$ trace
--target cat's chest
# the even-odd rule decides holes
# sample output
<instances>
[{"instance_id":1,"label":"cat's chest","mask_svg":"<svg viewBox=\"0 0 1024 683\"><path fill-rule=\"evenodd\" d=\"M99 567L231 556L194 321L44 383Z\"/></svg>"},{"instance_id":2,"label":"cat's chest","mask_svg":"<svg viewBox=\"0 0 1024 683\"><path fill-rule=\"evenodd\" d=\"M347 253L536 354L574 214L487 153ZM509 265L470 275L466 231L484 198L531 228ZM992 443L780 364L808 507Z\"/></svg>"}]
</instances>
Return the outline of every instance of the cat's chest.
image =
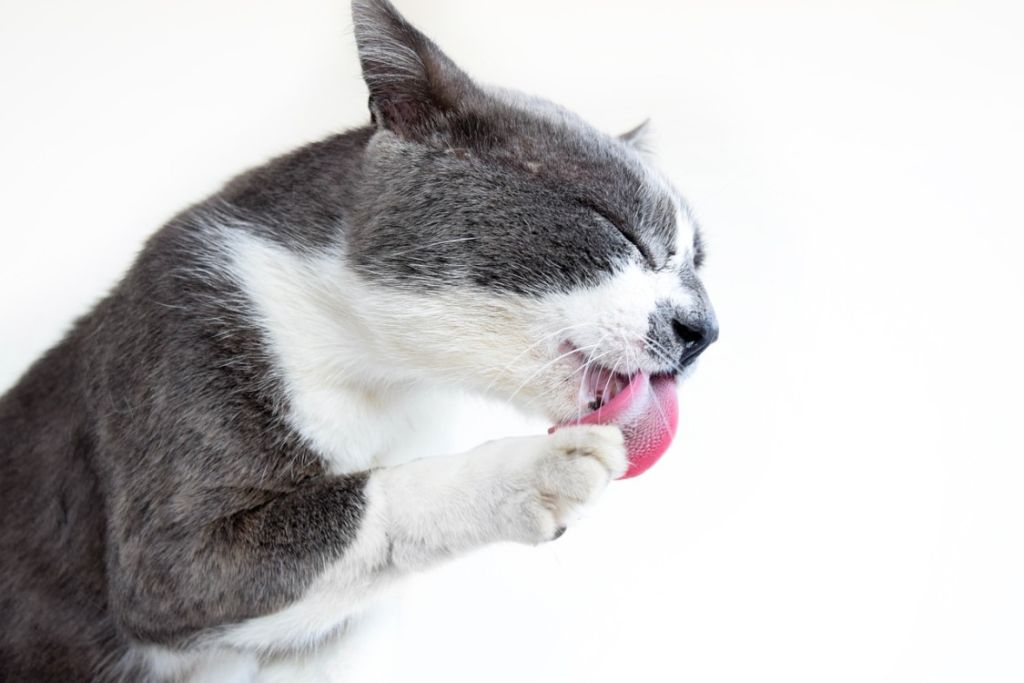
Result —
<instances>
[{"instance_id":1,"label":"cat's chest","mask_svg":"<svg viewBox=\"0 0 1024 683\"><path fill-rule=\"evenodd\" d=\"M331 474L341 474L365 470L373 467L388 466L449 451L459 399L432 391L393 392L386 394L370 394L327 387L293 396L289 419L291 426L303 436L326 461Z\"/></svg>"}]
</instances>

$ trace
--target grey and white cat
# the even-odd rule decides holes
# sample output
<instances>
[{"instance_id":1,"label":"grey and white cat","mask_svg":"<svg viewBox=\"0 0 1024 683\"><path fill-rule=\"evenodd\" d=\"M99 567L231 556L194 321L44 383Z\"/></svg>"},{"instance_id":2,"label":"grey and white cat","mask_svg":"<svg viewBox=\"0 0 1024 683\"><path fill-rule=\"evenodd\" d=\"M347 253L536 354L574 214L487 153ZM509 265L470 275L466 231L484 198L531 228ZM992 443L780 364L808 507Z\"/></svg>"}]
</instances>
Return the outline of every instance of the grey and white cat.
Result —
<instances>
[{"instance_id":1,"label":"grey and white cat","mask_svg":"<svg viewBox=\"0 0 1024 683\"><path fill-rule=\"evenodd\" d=\"M498 395L561 424L579 416L595 398L596 386L583 380L594 366L611 376L681 373L718 334L713 313L697 274L703 254L695 226L680 196L634 147L632 136L608 137L552 103L475 83L384 0L355 0L353 10L359 54L370 95L371 124L297 150L238 177L217 194L180 214L151 238L124 279L0 400L0 681L212 680L330 680L317 664L367 597L402 576L485 544L507 541L534 544L552 540L628 466L621 432L615 426L576 426L543 435L488 442L465 453L429 458L409 445L409 426L429 417L440 387Z\"/></svg>"}]
</instances>

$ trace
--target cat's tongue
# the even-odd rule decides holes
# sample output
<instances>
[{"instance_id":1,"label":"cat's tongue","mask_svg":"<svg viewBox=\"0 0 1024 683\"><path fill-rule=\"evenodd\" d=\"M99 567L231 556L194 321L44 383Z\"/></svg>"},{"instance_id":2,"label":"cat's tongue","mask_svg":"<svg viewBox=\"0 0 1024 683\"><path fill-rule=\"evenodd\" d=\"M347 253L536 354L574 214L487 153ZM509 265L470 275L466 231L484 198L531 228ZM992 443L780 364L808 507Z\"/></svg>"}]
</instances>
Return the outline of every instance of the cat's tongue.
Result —
<instances>
[{"instance_id":1,"label":"cat's tongue","mask_svg":"<svg viewBox=\"0 0 1024 683\"><path fill-rule=\"evenodd\" d=\"M623 431L630 465L625 474L621 478L625 479L641 474L651 467L667 450L676 432L678 420L678 410L675 377L667 375L658 375L651 377L641 371L635 375L609 400L595 410L574 421L554 426L549 432L568 425L615 424Z\"/></svg>"}]
</instances>

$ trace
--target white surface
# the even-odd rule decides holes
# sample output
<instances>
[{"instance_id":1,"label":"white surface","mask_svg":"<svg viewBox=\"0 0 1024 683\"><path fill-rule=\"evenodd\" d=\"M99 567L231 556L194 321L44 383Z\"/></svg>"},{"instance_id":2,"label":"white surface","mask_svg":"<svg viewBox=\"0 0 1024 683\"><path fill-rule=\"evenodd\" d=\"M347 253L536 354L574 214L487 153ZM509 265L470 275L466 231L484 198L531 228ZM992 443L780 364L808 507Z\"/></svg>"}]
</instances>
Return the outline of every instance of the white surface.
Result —
<instances>
[{"instance_id":1,"label":"white surface","mask_svg":"<svg viewBox=\"0 0 1024 683\"><path fill-rule=\"evenodd\" d=\"M645 477L614 485L600 509L557 543L543 548L497 547L420 578L406 592L402 614L386 624L380 681L803 681L1018 681L1024 679L1024 495L1024 450L1020 440L1022 184L1024 149L1024 46L1019 5L972 2L653 2L399 0L399 6L474 75L555 98L610 131L623 131L650 114L661 158L706 225L710 255L706 278L722 324L722 336L682 395L682 432L674 450ZM184 204L202 197L235 172L302 142L365 120L365 101L344 0L135 2L119 1L20 3L7 0L0 7L0 386L6 386L122 273L144 238ZM537 428L492 407L480 407L459 438L470 441Z\"/></svg>"}]
</instances>

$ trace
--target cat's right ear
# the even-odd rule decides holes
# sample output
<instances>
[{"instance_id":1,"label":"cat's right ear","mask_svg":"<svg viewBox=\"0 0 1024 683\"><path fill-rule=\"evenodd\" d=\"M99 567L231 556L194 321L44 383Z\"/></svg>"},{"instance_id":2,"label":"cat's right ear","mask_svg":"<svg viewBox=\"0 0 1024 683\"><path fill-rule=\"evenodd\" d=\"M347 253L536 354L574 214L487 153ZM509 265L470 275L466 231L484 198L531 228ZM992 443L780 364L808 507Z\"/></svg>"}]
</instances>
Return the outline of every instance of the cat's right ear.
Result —
<instances>
[{"instance_id":1,"label":"cat's right ear","mask_svg":"<svg viewBox=\"0 0 1024 683\"><path fill-rule=\"evenodd\" d=\"M650 154L652 146L651 143L651 132L650 119L648 118L632 129L618 136L619 139L631 147L644 154Z\"/></svg>"},{"instance_id":2,"label":"cat's right ear","mask_svg":"<svg viewBox=\"0 0 1024 683\"><path fill-rule=\"evenodd\" d=\"M428 38L414 27L386 0L353 0L352 8L355 34L364 79L369 89L371 115L375 124L405 137L414 138L429 134L433 123L458 106L459 101L475 88L471 80Z\"/></svg>"}]
</instances>

